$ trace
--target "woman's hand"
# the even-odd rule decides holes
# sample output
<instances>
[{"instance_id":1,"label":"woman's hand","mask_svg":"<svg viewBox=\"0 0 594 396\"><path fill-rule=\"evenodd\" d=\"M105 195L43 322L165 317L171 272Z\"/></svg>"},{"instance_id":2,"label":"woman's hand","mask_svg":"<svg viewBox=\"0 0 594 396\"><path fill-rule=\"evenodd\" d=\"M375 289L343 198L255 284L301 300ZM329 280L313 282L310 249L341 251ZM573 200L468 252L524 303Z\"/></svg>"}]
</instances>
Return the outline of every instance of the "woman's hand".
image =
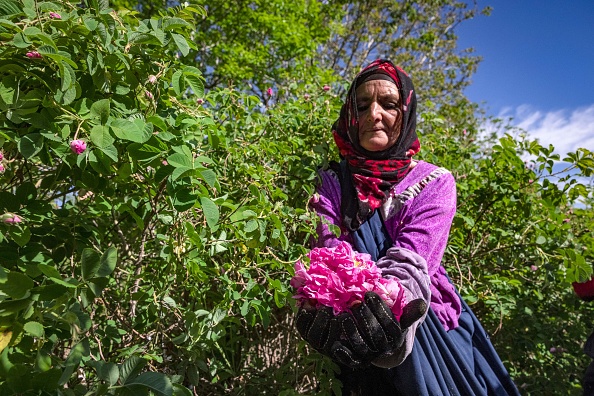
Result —
<instances>
[{"instance_id":1,"label":"woman's hand","mask_svg":"<svg viewBox=\"0 0 594 396\"><path fill-rule=\"evenodd\" d=\"M427 303L422 299L413 300L406 305L399 321L395 318L391 311L384 301L375 292L367 292L365 296L365 302L351 309L352 313L345 312L337 316L341 332L346 339L335 342L330 346L330 355L335 360L351 368L357 368L366 366L376 359L398 354L404 343L409 327L423 316L427 309Z\"/></svg>"},{"instance_id":2,"label":"woman's hand","mask_svg":"<svg viewBox=\"0 0 594 396\"><path fill-rule=\"evenodd\" d=\"M319 352L332 357L331 350L334 343L339 340L340 334L340 329L337 317L334 316L332 308L326 307L318 309L307 302L300 307L296 317L296 327L301 336L305 340L315 349Z\"/></svg>"}]
</instances>

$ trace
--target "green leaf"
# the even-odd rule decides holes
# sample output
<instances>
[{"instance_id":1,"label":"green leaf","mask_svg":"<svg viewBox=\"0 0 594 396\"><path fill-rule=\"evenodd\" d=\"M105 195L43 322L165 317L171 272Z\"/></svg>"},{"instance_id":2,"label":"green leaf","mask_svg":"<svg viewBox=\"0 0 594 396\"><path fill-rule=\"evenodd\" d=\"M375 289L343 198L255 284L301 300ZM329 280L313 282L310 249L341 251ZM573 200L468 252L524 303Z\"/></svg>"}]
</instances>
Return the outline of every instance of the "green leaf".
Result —
<instances>
[{"instance_id":1,"label":"green leaf","mask_svg":"<svg viewBox=\"0 0 594 396\"><path fill-rule=\"evenodd\" d=\"M64 370L58 382L61 386L68 382L75 369L77 369L83 357L88 357L90 353L89 349L89 343L88 339L84 339L84 340L78 343L72 348L68 357L66 360Z\"/></svg>"},{"instance_id":2,"label":"green leaf","mask_svg":"<svg viewBox=\"0 0 594 396\"><path fill-rule=\"evenodd\" d=\"M179 28L179 27L183 27L192 28L192 25L188 22L180 18L174 17L173 17L165 20L164 20L163 24L163 28L166 32L167 31Z\"/></svg>"},{"instance_id":3,"label":"green leaf","mask_svg":"<svg viewBox=\"0 0 594 396\"><path fill-rule=\"evenodd\" d=\"M91 107L90 112L91 116L95 118L99 118L100 122L104 125L107 121L109 117L110 111L110 99L103 99L93 103Z\"/></svg>"},{"instance_id":4,"label":"green leaf","mask_svg":"<svg viewBox=\"0 0 594 396\"><path fill-rule=\"evenodd\" d=\"M132 141L138 143L143 143L147 142L151 138L151 134L145 127L146 125L143 120L138 119L133 122L128 120L122 119L115 119L110 125L115 135L120 139Z\"/></svg>"},{"instance_id":5,"label":"green leaf","mask_svg":"<svg viewBox=\"0 0 594 396\"><path fill-rule=\"evenodd\" d=\"M208 225L211 230L216 230L219 219L220 214L219 210L217 206L213 201L206 197L201 197L200 200L203 212L206 219Z\"/></svg>"},{"instance_id":6,"label":"green leaf","mask_svg":"<svg viewBox=\"0 0 594 396\"><path fill-rule=\"evenodd\" d=\"M179 153L175 153L171 155L167 158L167 160L168 164L176 168L180 168L180 167L193 169L192 159L186 155Z\"/></svg>"},{"instance_id":7,"label":"green leaf","mask_svg":"<svg viewBox=\"0 0 594 396\"><path fill-rule=\"evenodd\" d=\"M100 151L110 158L112 160L115 162L119 161L118 160L118 152L116 147L112 144L105 147L99 147Z\"/></svg>"},{"instance_id":8,"label":"green leaf","mask_svg":"<svg viewBox=\"0 0 594 396\"><path fill-rule=\"evenodd\" d=\"M173 74L172 79L172 85L175 93L179 96L185 88L181 86L181 80L183 73L181 70L178 70Z\"/></svg>"},{"instance_id":9,"label":"green leaf","mask_svg":"<svg viewBox=\"0 0 594 396\"><path fill-rule=\"evenodd\" d=\"M29 241L31 237L31 232L28 226L18 225L12 225L9 230L9 234L11 237L19 246L24 247Z\"/></svg>"},{"instance_id":10,"label":"green leaf","mask_svg":"<svg viewBox=\"0 0 594 396\"><path fill-rule=\"evenodd\" d=\"M212 188L216 187L215 186L217 181L217 177L215 172L209 169L204 169L206 170L201 170L199 171L200 177Z\"/></svg>"},{"instance_id":11,"label":"green leaf","mask_svg":"<svg viewBox=\"0 0 594 396\"><path fill-rule=\"evenodd\" d=\"M19 141L18 147L20 152L25 158L29 159L39 153L43 147L44 138L41 134L37 133L33 133L25 135Z\"/></svg>"},{"instance_id":12,"label":"green leaf","mask_svg":"<svg viewBox=\"0 0 594 396\"><path fill-rule=\"evenodd\" d=\"M0 11L2 16L9 16L22 13L22 10L19 5L19 2L11 0L4 0L0 2Z\"/></svg>"},{"instance_id":13,"label":"green leaf","mask_svg":"<svg viewBox=\"0 0 594 396\"><path fill-rule=\"evenodd\" d=\"M111 135L109 131L109 127L102 125L95 125L92 129L90 135L90 139L96 146L100 148L104 148L113 145L115 140Z\"/></svg>"},{"instance_id":14,"label":"green leaf","mask_svg":"<svg viewBox=\"0 0 594 396\"><path fill-rule=\"evenodd\" d=\"M96 275L101 264L101 258L97 252L90 248L85 248L82 253L81 262L81 268L83 280L88 281Z\"/></svg>"},{"instance_id":15,"label":"green leaf","mask_svg":"<svg viewBox=\"0 0 594 396\"><path fill-rule=\"evenodd\" d=\"M37 338L43 337L44 333L44 329L43 325L39 323L34 321L31 321L26 323L23 327L25 331L34 337L39 337Z\"/></svg>"},{"instance_id":16,"label":"green leaf","mask_svg":"<svg viewBox=\"0 0 594 396\"><path fill-rule=\"evenodd\" d=\"M190 47L185 37L179 34L174 33L170 33L175 43L182 54L184 56L188 55L190 48Z\"/></svg>"},{"instance_id":17,"label":"green leaf","mask_svg":"<svg viewBox=\"0 0 594 396\"><path fill-rule=\"evenodd\" d=\"M173 204L176 210L182 212L187 210L193 207L196 202L196 197L190 190L186 189L180 189L174 193L173 197Z\"/></svg>"},{"instance_id":18,"label":"green leaf","mask_svg":"<svg viewBox=\"0 0 594 396\"><path fill-rule=\"evenodd\" d=\"M138 374L146 364L146 360L141 358L137 356L132 356L125 361L120 367L120 372L121 382L125 383L130 380L137 376Z\"/></svg>"},{"instance_id":19,"label":"green leaf","mask_svg":"<svg viewBox=\"0 0 594 396\"><path fill-rule=\"evenodd\" d=\"M185 79L188 84L191 88L194 94L195 95L200 98L204 96L204 87L203 82L201 78L195 75L184 75Z\"/></svg>"},{"instance_id":20,"label":"green leaf","mask_svg":"<svg viewBox=\"0 0 594 396\"><path fill-rule=\"evenodd\" d=\"M100 380L108 382L109 385L112 386L116 384L119 378L120 374L117 364L111 362L97 361L90 360L85 363L86 365L91 367L95 369L97 376Z\"/></svg>"},{"instance_id":21,"label":"green leaf","mask_svg":"<svg viewBox=\"0 0 594 396\"><path fill-rule=\"evenodd\" d=\"M9 272L6 276L7 279L5 283L0 284L0 290L9 296L14 299L20 299L25 297L29 290L33 288L34 284L33 280L26 275L22 273L16 272Z\"/></svg>"},{"instance_id":22,"label":"green leaf","mask_svg":"<svg viewBox=\"0 0 594 396\"><path fill-rule=\"evenodd\" d=\"M184 176L190 172L194 171L193 170L192 168L184 167L177 167L179 168L175 168L171 174L171 180L174 181L183 176Z\"/></svg>"},{"instance_id":23,"label":"green leaf","mask_svg":"<svg viewBox=\"0 0 594 396\"><path fill-rule=\"evenodd\" d=\"M546 237L542 235L538 236L536 240L536 244L544 244L546 241Z\"/></svg>"},{"instance_id":24,"label":"green leaf","mask_svg":"<svg viewBox=\"0 0 594 396\"><path fill-rule=\"evenodd\" d=\"M117 253L117 249L114 247L110 247L102 254L100 261L100 265L96 273L96 277L106 277L110 275L114 270L116 266L118 257Z\"/></svg>"},{"instance_id":25,"label":"green leaf","mask_svg":"<svg viewBox=\"0 0 594 396\"><path fill-rule=\"evenodd\" d=\"M170 379L165 375L160 373L150 372L141 373L138 377L128 380L123 387L135 389L133 388L143 387L149 389L157 395L164 396L172 396L173 388Z\"/></svg>"},{"instance_id":26,"label":"green leaf","mask_svg":"<svg viewBox=\"0 0 594 396\"><path fill-rule=\"evenodd\" d=\"M15 195L19 202L23 204L35 200L37 196L37 190L34 184L30 182L25 182L18 186L16 190Z\"/></svg>"}]
</instances>

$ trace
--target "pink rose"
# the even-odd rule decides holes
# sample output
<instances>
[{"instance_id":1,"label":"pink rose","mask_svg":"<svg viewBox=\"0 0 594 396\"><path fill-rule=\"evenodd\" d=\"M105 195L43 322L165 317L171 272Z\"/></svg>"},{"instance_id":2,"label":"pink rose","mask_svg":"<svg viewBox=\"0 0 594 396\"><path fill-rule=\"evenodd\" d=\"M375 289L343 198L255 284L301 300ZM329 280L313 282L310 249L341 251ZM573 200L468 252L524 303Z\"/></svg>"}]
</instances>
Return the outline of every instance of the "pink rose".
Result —
<instances>
[{"instance_id":1,"label":"pink rose","mask_svg":"<svg viewBox=\"0 0 594 396\"><path fill-rule=\"evenodd\" d=\"M0 165L0 173L3 173L5 171L5 167L1 164Z\"/></svg>"},{"instance_id":2,"label":"pink rose","mask_svg":"<svg viewBox=\"0 0 594 396\"><path fill-rule=\"evenodd\" d=\"M157 77L154 75L149 75L148 80L149 83L154 84L157 82Z\"/></svg>"},{"instance_id":3,"label":"pink rose","mask_svg":"<svg viewBox=\"0 0 594 396\"><path fill-rule=\"evenodd\" d=\"M0 152L0 160L1 162L4 158L3 154L4 153Z\"/></svg>"},{"instance_id":4,"label":"pink rose","mask_svg":"<svg viewBox=\"0 0 594 396\"><path fill-rule=\"evenodd\" d=\"M12 214L5 214L3 217L3 222L7 224L14 224L21 223L22 221L22 220L18 215Z\"/></svg>"},{"instance_id":5,"label":"pink rose","mask_svg":"<svg viewBox=\"0 0 594 396\"><path fill-rule=\"evenodd\" d=\"M203 98L198 98L196 101L197 104L200 105L201 105L205 102Z\"/></svg>"},{"instance_id":6,"label":"pink rose","mask_svg":"<svg viewBox=\"0 0 594 396\"><path fill-rule=\"evenodd\" d=\"M35 51L31 51L26 53L26 56L31 59L41 59L42 57L42 56L39 52Z\"/></svg>"},{"instance_id":7,"label":"pink rose","mask_svg":"<svg viewBox=\"0 0 594 396\"><path fill-rule=\"evenodd\" d=\"M324 85L322 89L327 92L332 88L328 85Z\"/></svg>"},{"instance_id":8,"label":"pink rose","mask_svg":"<svg viewBox=\"0 0 594 396\"><path fill-rule=\"evenodd\" d=\"M150 91L146 90L145 92L145 96L150 100L153 100L154 96L153 95Z\"/></svg>"},{"instance_id":9,"label":"pink rose","mask_svg":"<svg viewBox=\"0 0 594 396\"><path fill-rule=\"evenodd\" d=\"M382 278L381 272L372 260L370 255L354 251L348 242L340 242L337 246L329 248L314 248L308 254L310 264L308 269L301 260L295 264L295 274L290 283L296 290L294 298L301 300L315 300L317 304L331 307L335 315L347 311L355 304L362 302L366 292L373 291L380 294L398 318L401 314L404 303L404 292L397 280Z\"/></svg>"},{"instance_id":10,"label":"pink rose","mask_svg":"<svg viewBox=\"0 0 594 396\"><path fill-rule=\"evenodd\" d=\"M399 320L402 314L405 300L404 295L404 290L399 281L395 278L381 278L376 282L374 291L391 307L391 310L395 317Z\"/></svg>"},{"instance_id":11,"label":"pink rose","mask_svg":"<svg viewBox=\"0 0 594 396\"><path fill-rule=\"evenodd\" d=\"M61 15L57 13L53 12L50 12L49 14L50 18L55 19L61 19Z\"/></svg>"},{"instance_id":12,"label":"pink rose","mask_svg":"<svg viewBox=\"0 0 594 396\"><path fill-rule=\"evenodd\" d=\"M266 93L270 96L273 96L274 94L274 93L271 87L269 87L266 92L268 92Z\"/></svg>"},{"instance_id":13,"label":"pink rose","mask_svg":"<svg viewBox=\"0 0 594 396\"><path fill-rule=\"evenodd\" d=\"M71 141L70 146L71 151L76 154L79 155L83 153L86 150L87 146L85 142L81 140L77 139Z\"/></svg>"}]
</instances>

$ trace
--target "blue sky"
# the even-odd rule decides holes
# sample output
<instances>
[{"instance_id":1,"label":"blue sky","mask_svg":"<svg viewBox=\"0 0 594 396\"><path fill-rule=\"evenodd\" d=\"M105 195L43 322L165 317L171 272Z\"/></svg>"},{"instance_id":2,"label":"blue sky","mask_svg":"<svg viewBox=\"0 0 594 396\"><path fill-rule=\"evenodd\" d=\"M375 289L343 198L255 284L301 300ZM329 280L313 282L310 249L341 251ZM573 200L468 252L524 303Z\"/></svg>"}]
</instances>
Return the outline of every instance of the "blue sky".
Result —
<instances>
[{"instance_id":1,"label":"blue sky","mask_svg":"<svg viewBox=\"0 0 594 396\"><path fill-rule=\"evenodd\" d=\"M459 48L473 47L483 59L466 93L473 102L483 102L490 115L514 118L512 123L527 130L529 134L544 144L553 144L561 155L582 146L594 152L594 0L477 0L480 8L490 5L493 9L490 16L479 16L458 26Z\"/></svg>"}]
</instances>

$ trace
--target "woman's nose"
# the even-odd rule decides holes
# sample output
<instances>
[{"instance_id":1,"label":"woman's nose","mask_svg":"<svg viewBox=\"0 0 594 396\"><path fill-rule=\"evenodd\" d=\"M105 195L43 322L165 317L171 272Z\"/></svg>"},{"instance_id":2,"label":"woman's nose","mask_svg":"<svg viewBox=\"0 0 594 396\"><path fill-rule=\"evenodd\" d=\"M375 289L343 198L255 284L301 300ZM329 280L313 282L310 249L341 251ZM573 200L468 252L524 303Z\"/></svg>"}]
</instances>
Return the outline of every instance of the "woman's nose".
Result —
<instances>
[{"instance_id":1,"label":"woman's nose","mask_svg":"<svg viewBox=\"0 0 594 396\"><path fill-rule=\"evenodd\" d=\"M370 105L369 112L370 110L370 116L374 122L375 121L381 120L381 111L382 109L378 102L373 101Z\"/></svg>"}]
</instances>

